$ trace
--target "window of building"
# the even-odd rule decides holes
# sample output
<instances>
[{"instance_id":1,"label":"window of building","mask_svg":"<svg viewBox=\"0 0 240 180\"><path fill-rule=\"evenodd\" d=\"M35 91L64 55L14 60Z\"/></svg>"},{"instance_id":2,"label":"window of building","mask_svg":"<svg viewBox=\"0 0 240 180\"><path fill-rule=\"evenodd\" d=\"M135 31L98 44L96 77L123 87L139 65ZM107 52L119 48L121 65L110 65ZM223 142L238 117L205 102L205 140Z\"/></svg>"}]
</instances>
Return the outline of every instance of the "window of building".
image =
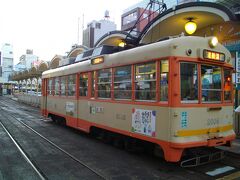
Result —
<instances>
[{"instance_id":1,"label":"window of building","mask_svg":"<svg viewBox=\"0 0 240 180\"><path fill-rule=\"evenodd\" d=\"M79 82L80 80L79 85L80 85L79 90L79 95L82 96L87 96L88 94L88 74L86 73L82 74L80 76Z\"/></svg>"},{"instance_id":2,"label":"window of building","mask_svg":"<svg viewBox=\"0 0 240 180\"><path fill-rule=\"evenodd\" d=\"M61 78L57 77L55 79L55 95L60 95L60 79Z\"/></svg>"},{"instance_id":3,"label":"window of building","mask_svg":"<svg viewBox=\"0 0 240 180\"><path fill-rule=\"evenodd\" d=\"M205 102L217 102L221 101L221 68L216 66L201 65L201 75L202 93L202 101Z\"/></svg>"},{"instance_id":4,"label":"window of building","mask_svg":"<svg viewBox=\"0 0 240 180\"><path fill-rule=\"evenodd\" d=\"M60 78L60 94L63 96L67 95L66 94L66 77L64 76Z\"/></svg>"},{"instance_id":5,"label":"window of building","mask_svg":"<svg viewBox=\"0 0 240 180\"><path fill-rule=\"evenodd\" d=\"M136 11L132 13L131 13L124 17L123 18L123 25L124 25L128 24L137 20L137 11Z\"/></svg>"},{"instance_id":6,"label":"window of building","mask_svg":"<svg viewBox=\"0 0 240 180\"><path fill-rule=\"evenodd\" d=\"M180 66L180 70L181 82L180 80L181 86L181 101L185 103L197 103L198 101L198 77L197 64L191 63L181 63Z\"/></svg>"},{"instance_id":7,"label":"window of building","mask_svg":"<svg viewBox=\"0 0 240 180\"><path fill-rule=\"evenodd\" d=\"M52 92L53 88L53 79L51 78L49 79L48 80L48 86L47 91L48 95L53 95L53 90Z\"/></svg>"},{"instance_id":8,"label":"window of building","mask_svg":"<svg viewBox=\"0 0 240 180\"><path fill-rule=\"evenodd\" d=\"M101 29L101 23L96 23L95 26L96 29Z\"/></svg>"},{"instance_id":9,"label":"window of building","mask_svg":"<svg viewBox=\"0 0 240 180\"><path fill-rule=\"evenodd\" d=\"M92 80L91 85L92 86L91 89L92 89L91 93L91 97L94 97L95 95L95 82L96 72L94 71L95 72L91 72L91 82Z\"/></svg>"},{"instance_id":10,"label":"window of building","mask_svg":"<svg viewBox=\"0 0 240 180\"><path fill-rule=\"evenodd\" d=\"M68 96L75 96L76 91L75 87L76 77L75 75L69 75L68 78Z\"/></svg>"},{"instance_id":11,"label":"window of building","mask_svg":"<svg viewBox=\"0 0 240 180\"><path fill-rule=\"evenodd\" d=\"M146 63L138 65L135 66L135 99L138 100L147 100L151 101L156 100L156 63L154 62L150 62L152 63Z\"/></svg>"},{"instance_id":12,"label":"window of building","mask_svg":"<svg viewBox=\"0 0 240 180\"><path fill-rule=\"evenodd\" d=\"M114 69L114 98L117 99L131 99L132 97L132 91L131 74L131 66L125 66L121 67L118 67Z\"/></svg>"},{"instance_id":13,"label":"window of building","mask_svg":"<svg viewBox=\"0 0 240 180\"><path fill-rule=\"evenodd\" d=\"M169 61L167 60L164 60L160 61L160 101L168 101L168 84L169 78L168 80L169 76Z\"/></svg>"},{"instance_id":14,"label":"window of building","mask_svg":"<svg viewBox=\"0 0 240 180\"><path fill-rule=\"evenodd\" d=\"M112 72L110 68L108 69L103 69L98 71L98 97L103 98L110 98L111 96L111 78Z\"/></svg>"},{"instance_id":15,"label":"window of building","mask_svg":"<svg viewBox=\"0 0 240 180\"><path fill-rule=\"evenodd\" d=\"M227 101L231 101L232 96L231 87L232 89L232 84L231 71L227 69L225 69L224 72L224 100Z\"/></svg>"}]
</instances>

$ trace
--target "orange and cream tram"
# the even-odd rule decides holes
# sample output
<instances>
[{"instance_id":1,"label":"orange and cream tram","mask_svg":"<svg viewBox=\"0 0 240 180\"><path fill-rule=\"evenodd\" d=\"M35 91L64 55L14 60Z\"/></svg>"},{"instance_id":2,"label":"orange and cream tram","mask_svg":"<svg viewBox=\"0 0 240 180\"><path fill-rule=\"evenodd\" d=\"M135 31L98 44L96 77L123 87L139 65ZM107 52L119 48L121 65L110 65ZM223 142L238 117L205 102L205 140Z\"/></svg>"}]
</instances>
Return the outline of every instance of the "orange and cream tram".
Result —
<instances>
[{"instance_id":1,"label":"orange and cream tram","mask_svg":"<svg viewBox=\"0 0 240 180\"><path fill-rule=\"evenodd\" d=\"M222 145L230 145L235 136L233 129L233 94L231 57L229 51L212 37L207 38L201 37L182 36L122 51L111 53L102 53L104 46L84 52L77 57L75 63L55 69L45 71L42 76L43 81L41 111L44 116L54 118L58 117L64 119L68 126L90 133L95 128L150 142L160 146L164 153L165 161L179 162L185 149L200 147L212 147Z\"/></svg>"}]
</instances>

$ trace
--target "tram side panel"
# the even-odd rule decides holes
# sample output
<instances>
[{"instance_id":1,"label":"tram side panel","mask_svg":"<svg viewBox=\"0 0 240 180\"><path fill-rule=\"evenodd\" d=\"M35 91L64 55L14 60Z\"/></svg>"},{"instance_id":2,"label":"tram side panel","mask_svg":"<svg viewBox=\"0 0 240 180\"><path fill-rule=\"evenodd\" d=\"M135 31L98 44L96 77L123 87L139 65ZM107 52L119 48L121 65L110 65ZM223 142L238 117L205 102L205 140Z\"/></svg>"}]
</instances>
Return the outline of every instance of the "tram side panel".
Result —
<instances>
[{"instance_id":1,"label":"tram side panel","mask_svg":"<svg viewBox=\"0 0 240 180\"><path fill-rule=\"evenodd\" d=\"M172 113L173 120L172 127L172 142L175 146L182 147L182 148L187 147L189 143L193 143L191 145L192 147L203 146L217 146L226 144L229 141L233 139L235 135L233 129L232 114L233 110L233 106L222 106L218 109L209 107L203 107L181 108L173 108Z\"/></svg>"},{"instance_id":2,"label":"tram side panel","mask_svg":"<svg viewBox=\"0 0 240 180\"><path fill-rule=\"evenodd\" d=\"M65 97L65 98L57 96L48 96L47 107L47 111L48 115L54 115L65 118L66 122L67 125L73 127L77 128L77 115L78 117L77 108L77 100L73 99L69 99Z\"/></svg>"},{"instance_id":3,"label":"tram side panel","mask_svg":"<svg viewBox=\"0 0 240 180\"><path fill-rule=\"evenodd\" d=\"M123 134L152 142L159 144L168 144L170 135L170 130L169 107L165 107L144 105L140 105L120 103L104 102L92 101L84 100L80 100L78 110L79 117L78 122L78 127L83 128L86 132L90 127L88 126L95 126L101 128L107 129L111 131Z\"/></svg>"}]
</instances>

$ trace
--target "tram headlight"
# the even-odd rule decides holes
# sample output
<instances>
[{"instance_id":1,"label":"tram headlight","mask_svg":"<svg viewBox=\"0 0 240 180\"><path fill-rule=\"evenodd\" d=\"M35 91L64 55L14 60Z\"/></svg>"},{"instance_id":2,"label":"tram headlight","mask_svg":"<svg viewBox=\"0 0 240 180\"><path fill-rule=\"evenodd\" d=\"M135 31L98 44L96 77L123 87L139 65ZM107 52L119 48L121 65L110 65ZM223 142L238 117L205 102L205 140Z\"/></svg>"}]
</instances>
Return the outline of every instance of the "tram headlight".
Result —
<instances>
[{"instance_id":1,"label":"tram headlight","mask_svg":"<svg viewBox=\"0 0 240 180\"><path fill-rule=\"evenodd\" d=\"M217 37L213 37L209 40L209 44L211 48L213 48L217 46L218 42L218 41Z\"/></svg>"}]
</instances>

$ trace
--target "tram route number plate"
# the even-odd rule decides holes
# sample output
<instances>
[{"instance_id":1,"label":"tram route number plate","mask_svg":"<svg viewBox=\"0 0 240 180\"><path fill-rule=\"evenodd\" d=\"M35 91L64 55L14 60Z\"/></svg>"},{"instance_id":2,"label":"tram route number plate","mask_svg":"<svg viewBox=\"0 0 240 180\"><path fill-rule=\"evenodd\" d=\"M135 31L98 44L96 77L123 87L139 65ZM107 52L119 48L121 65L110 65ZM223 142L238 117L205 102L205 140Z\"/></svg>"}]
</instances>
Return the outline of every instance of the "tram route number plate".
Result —
<instances>
[{"instance_id":1,"label":"tram route number plate","mask_svg":"<svg viewBox=\"0 0 240 180\"><path fill-rule=\"evenodd\" d=\"M132 111L132 132L134 132L150 136L155 137L156 135L155 129L156 123L156 111L152 110L137 109L133 108Z\"/></svg>"}]
</instances>

